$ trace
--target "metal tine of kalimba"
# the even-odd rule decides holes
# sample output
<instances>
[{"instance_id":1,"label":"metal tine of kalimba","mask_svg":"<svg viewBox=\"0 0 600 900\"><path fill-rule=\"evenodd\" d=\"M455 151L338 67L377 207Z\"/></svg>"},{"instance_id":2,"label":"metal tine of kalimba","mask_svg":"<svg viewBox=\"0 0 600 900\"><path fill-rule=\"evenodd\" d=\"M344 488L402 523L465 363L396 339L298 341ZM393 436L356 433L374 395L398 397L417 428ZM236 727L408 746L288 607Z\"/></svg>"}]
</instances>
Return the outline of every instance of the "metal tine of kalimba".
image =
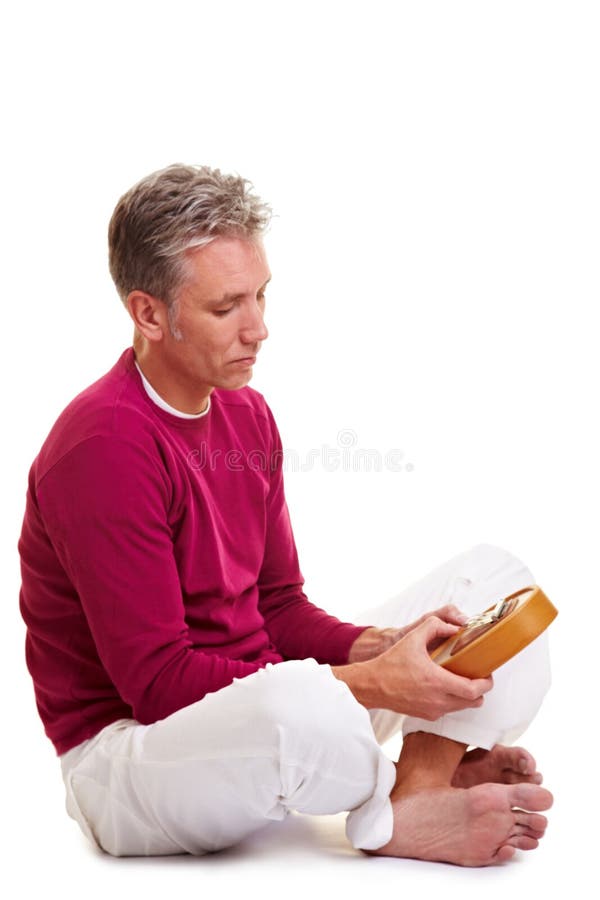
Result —
<instances>
[{"instance_id":1,"label":"metal tine of kalimba","mask_svg":"<svg viewBox=\"0 0 600 900\"><path fill-rule=\"evenodd\" d=\"M506 599L500 599L497 603L494 608L491 612L491 617L495 620L501 618L502 615L506 606Z\"/></svg>"}]
</instances>

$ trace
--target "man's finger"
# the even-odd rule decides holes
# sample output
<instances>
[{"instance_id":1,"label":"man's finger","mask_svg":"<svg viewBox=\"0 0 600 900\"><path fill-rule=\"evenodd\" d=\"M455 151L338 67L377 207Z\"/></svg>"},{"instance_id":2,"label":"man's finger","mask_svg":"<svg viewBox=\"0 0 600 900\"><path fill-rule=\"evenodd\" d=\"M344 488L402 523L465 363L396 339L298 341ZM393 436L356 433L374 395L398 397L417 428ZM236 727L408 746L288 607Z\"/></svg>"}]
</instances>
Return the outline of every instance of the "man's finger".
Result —
<instances>
[{"instance_id":1,"label":"man's finger","mask_svg":"<svg viewBox=\"0 0 600 900\"><path fill-rule=\"evenodd\" d=\"M433 615L437 616L444 621L461 626L464 626L468 620L468 616L457 607L451 604L443 607L435 611Z\"/></svg>"},{"instance_id":2,"label":"man's finger","mask_svg":"<svg viewBox=\"0 0 600 900\"><path fill-rule=\"evenodd\" d=\"M470 679L441 669L440 670L446 683L445 686L448 693L460 698L474 701L492 689L493 685L493 679L491 675L487 678Z\"/></svg>"},{"instance_id":3,"label":"man's finger","mask_svg":"<svg viewBox=\"0 0 600 900\"><path fill-rule=\"evenodd\" d=\"M459 626L443 621L438 617L432 614L418 627L425 639L426 646L441 638L446 638L451 636L457 632Z\"/></svg>"}]
</instances>

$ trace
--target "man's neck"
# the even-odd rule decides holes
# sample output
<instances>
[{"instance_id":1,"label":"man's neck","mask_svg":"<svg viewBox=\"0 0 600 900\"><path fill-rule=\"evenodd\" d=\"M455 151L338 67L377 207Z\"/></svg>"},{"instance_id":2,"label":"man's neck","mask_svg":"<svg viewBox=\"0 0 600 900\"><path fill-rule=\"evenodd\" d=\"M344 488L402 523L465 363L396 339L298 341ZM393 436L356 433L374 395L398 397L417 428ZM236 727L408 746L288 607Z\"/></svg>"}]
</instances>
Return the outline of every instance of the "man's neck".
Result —
<instances>
[{"instance_id":1,"label":"man's neck","mask_svg":"<svg viewBox=\"0 0 600 900\"><path fill-rule=\"evenodd\" d=\"M145 383L144 386L151 398L161 406L176 415L187 417L196 417L205 414L210 409L210 390L202 397L190 398L187 392L173 381L173 373L169 372L168 376L162 371L162 367L134 341L133 349L136 366Z\"/></svg>"}]
</instances>

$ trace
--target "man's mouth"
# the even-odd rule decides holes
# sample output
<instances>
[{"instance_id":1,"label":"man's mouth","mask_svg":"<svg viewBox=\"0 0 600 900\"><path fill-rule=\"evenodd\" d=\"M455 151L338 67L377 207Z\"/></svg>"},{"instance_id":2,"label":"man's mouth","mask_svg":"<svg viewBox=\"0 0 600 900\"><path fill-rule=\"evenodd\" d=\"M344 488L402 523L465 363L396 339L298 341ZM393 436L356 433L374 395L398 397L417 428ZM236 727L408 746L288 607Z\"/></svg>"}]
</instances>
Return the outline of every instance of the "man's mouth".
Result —
<instances>
[{"instance_id":1,"label":"man's mouth","mask_svg":"<svg viewBox=\"0 0 600 900\"><path fill-rule=\"evenodd\" d=\"M246 356L238 358L232 360L233 363L242 362L255 362L258 354L258 349L255 353L246 355Z\"/></svg>"}]
</instances>

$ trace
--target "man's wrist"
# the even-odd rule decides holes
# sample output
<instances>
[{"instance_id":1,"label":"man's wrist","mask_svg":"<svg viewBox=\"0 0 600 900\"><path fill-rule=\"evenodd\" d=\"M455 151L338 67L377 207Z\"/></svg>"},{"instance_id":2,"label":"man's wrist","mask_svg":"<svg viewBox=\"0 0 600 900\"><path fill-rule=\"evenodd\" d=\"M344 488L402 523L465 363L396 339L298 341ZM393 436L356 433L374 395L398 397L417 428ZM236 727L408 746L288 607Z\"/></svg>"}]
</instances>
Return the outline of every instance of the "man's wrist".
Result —
<instances>
[{"instance_id":1,"label":"man's wrist","mask_svg":"<svg viewBox=\"0 0 600 900\"><path fill-rule=\"evenodd\" d=\"M341 666L331 666L332 674L341 681L346 684L355 698L359 703L367 708L374 708L378 706L375 700L377 695L376 684L376 680L370 666L369 661L364 661Z\"/></svg>"},{"instance_id":2,"label":"man's wrist","mask_svg":"<svg viewBox=\"0 0 600 900\"><path fill-rule=\"evenodd\" d=\"M398 630L389 628L385 629L381 629L374 627L370 627L361 633L351 646L348 656L348 663L351 664L365 661L374 658L389 649L398 639L400 635Z\"/></svg>"}]
</instances>

